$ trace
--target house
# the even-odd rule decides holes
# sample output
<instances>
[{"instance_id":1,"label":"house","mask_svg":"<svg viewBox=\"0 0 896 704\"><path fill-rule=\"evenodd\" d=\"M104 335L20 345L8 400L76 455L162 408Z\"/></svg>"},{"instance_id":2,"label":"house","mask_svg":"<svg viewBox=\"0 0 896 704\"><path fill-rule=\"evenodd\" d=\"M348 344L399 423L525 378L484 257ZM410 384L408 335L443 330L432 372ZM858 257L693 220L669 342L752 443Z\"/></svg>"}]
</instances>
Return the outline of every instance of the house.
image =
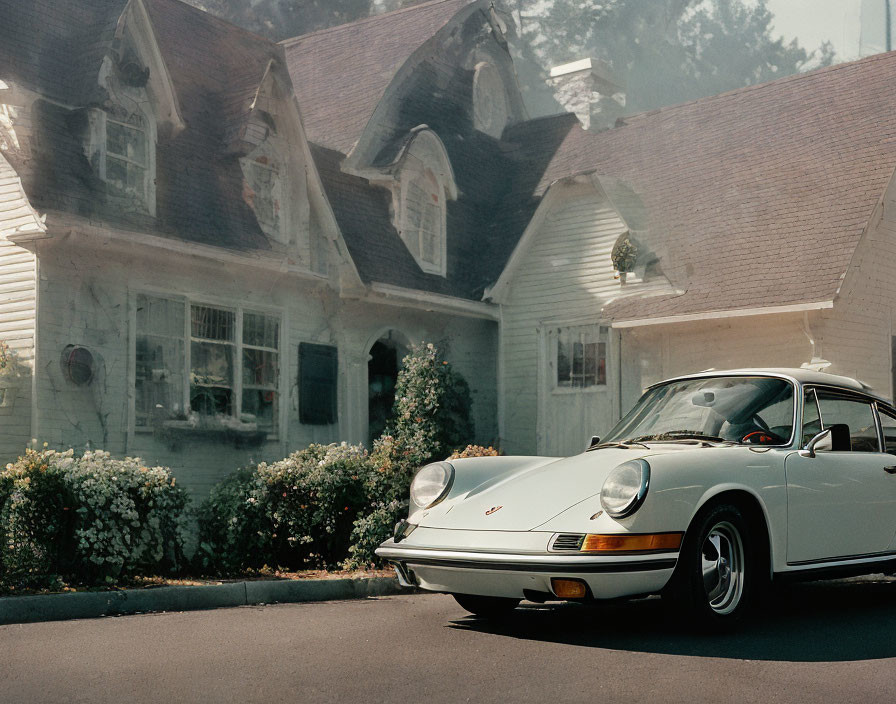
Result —
<instances>
[{"instance_id":1,"label":"house","mask_svg":"<svg viewBox=\"0 0 896 704\"><path fill-rule=\"evenodd\" d=\"M402 238L418 245L412 256L393 225L389 189L365 187L367 180L332 167L333 143L309 144L285 49L175 0L66 0L53 5L0 0L0 335L18 353L18 374L2 378L0 453L11 459L33 438L52 447L103 448L172 467L179 480L200 495L231 470L254 460L273 459L313 441L366 441L380 428L402 354L413 341L445 342L449 358L472 386L477 441L495 438L497 307L479 300L487 279L464 281L463 245L446 244L445 225L482 205L460 195L438 139L424 127L404 135L387 161L360 165L402 182ZM457 51L474 51L484 40L477 29ZM406 62L399 53L391 70L398 73ZM491 20L480 12L480 28Z\"/></svg>"},{"instance_id":2,"label":"house","mask_svg":"<svg viewBox=\"0 0 896 704\"><path fill-rule=\"evenodd\" d=\"M553 70L551 82L572 113L530 120L523 105L507 43L511 20L487 0L437 0L274 44L174 0L63 0L49 18L43 5L1 0L0 63L0 337L19 352L18 374L0 376L0 452L11 457L32 437L56 447L101 447L172 467L180 480L200 494L238 465L277 457L313 441L369 442L384 426L401 357L412 341L436 341L472 386L476 441L501 443L508 453L570 454L612 425L650 382L707 367L809 365L859 377L884 394L892 394L893 223L894 105L885 83L896 73L896 54L886 54L616 121L623 87L604 65L587 60Z\"/></svg>"},{"instance_id":3,"label":"house","mask_svg":"<svg viewBox=\"0 0 896 704\"><path fill-rule=\"evenodd\" d=\"M510 211L530 195L535 209L524 214L525 229L503 273L486 295L501 306L501 437L507 452L558 454L576 451L591 435L604 433L647 385L668 377L708 368L805 365L859 378L883 395L892 397L896 252L893 173L896 166L896 95L886 87L896 75L896 53L889 53L626 118L611 128L592 134L564 116L518 125L504 135L536 164L537 177L518 180ZM621 267L613 263L614 245L634 240L639 253Z\"/></svg>"}]
</instances>

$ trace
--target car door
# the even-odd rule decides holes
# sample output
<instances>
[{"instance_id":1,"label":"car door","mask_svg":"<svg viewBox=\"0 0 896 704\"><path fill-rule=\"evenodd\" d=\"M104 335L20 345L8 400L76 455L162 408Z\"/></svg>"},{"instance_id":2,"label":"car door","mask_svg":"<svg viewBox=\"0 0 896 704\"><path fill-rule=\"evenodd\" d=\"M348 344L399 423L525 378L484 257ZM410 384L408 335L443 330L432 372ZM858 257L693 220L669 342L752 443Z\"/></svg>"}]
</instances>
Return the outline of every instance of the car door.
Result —
<instances>
[{"instance_id":1,"label":"car door","mask_svg":"<svg viewBox=\"0 0 896 704\"><path fill-rule=\"evenodd\" d=\"M889 472L896 463L896 457L881 451L874 404L867 399L820 388L807 391L804 403L802 438L803 446L820 430L839 423L849 426L851 449L847 451L818 451L813 458L793 453L785 460L788 512L787 564L808 563L884 552L889 548L896 530L896 475Z\"/></svg>"}]
</instances>

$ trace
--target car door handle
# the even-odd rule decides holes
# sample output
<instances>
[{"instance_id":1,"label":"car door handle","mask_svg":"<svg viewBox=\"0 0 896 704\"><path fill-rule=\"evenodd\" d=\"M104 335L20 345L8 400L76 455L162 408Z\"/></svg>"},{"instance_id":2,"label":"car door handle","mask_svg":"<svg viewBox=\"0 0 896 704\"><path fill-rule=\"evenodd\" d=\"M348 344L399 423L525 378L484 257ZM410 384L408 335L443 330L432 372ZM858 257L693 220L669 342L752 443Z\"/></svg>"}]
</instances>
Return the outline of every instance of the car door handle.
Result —
<instances>
[{"instance_id":1,"label":"car door handle","mask_svg":"<svg viewBox=\"0 0 896 704\"><path fill-rule=\"evenodd\" d=\"M884 471L888 473L889 474L896 474L896 466L886 466L885 468L884 466Z\"/></svg>"}]
</instances>

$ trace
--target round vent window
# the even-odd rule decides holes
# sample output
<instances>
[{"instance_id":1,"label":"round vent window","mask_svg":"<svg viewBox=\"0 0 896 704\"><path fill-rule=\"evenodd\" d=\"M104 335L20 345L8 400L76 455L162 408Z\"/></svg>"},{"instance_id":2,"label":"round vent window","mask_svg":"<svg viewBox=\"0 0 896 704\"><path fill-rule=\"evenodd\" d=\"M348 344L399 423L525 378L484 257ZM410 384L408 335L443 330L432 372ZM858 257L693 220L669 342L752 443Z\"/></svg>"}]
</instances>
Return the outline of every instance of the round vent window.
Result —
<instances>
[{"instance_id":1,"label":"round vent window","mask_svg":"<svg viewBox=\"0 0 896 704\"><path fill-rule=\"evenodd\" d=\"M482 62L475 67L473 82L473 107L474 127L480 131L499 139L509 119L509 112L502 79L495 67L488 63Z\"/></svg>"},{"instance_id":2,"label":"round vent window","mask_svg":"<svg viewBox=\"0 0 896 704\"><path fill-rule=\"evenodd\" d=\"M73 383L79 386L89 384L93 379L95 372L95 362L93 354L85 347L74 345L68 345L63 351L61 362L63 372L66 378Z\"/></svg>"}]
</instances>

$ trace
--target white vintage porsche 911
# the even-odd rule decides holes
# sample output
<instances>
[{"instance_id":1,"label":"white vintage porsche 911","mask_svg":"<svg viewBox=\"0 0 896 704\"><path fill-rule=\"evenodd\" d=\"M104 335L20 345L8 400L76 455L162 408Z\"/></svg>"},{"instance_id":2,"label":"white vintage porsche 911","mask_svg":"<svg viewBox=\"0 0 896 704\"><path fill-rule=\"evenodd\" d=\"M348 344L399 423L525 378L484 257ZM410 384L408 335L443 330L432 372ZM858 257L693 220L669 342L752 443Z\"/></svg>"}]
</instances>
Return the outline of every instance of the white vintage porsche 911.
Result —
<instances>
[{"instance_id":1,"label":"white vintage porsche 911","mask_svg":"<svg viewBox=\"0 0 896 704\"><path fill-rule=\"evenodd\" d=\"M412 483L410 514L376 552L394 565L402 585L453 594L463 608L480 615L497 615L515 608L523 598L531 601L608 599L661 593L697 622L712 626L738 621L768 581L885 572L896 570L896 409L856 380L799 369L709 371L652 385L609 434L578 456L562 459L550 457L486 457L439 462L420 468Z\"/></svg>"}]
</instances>

